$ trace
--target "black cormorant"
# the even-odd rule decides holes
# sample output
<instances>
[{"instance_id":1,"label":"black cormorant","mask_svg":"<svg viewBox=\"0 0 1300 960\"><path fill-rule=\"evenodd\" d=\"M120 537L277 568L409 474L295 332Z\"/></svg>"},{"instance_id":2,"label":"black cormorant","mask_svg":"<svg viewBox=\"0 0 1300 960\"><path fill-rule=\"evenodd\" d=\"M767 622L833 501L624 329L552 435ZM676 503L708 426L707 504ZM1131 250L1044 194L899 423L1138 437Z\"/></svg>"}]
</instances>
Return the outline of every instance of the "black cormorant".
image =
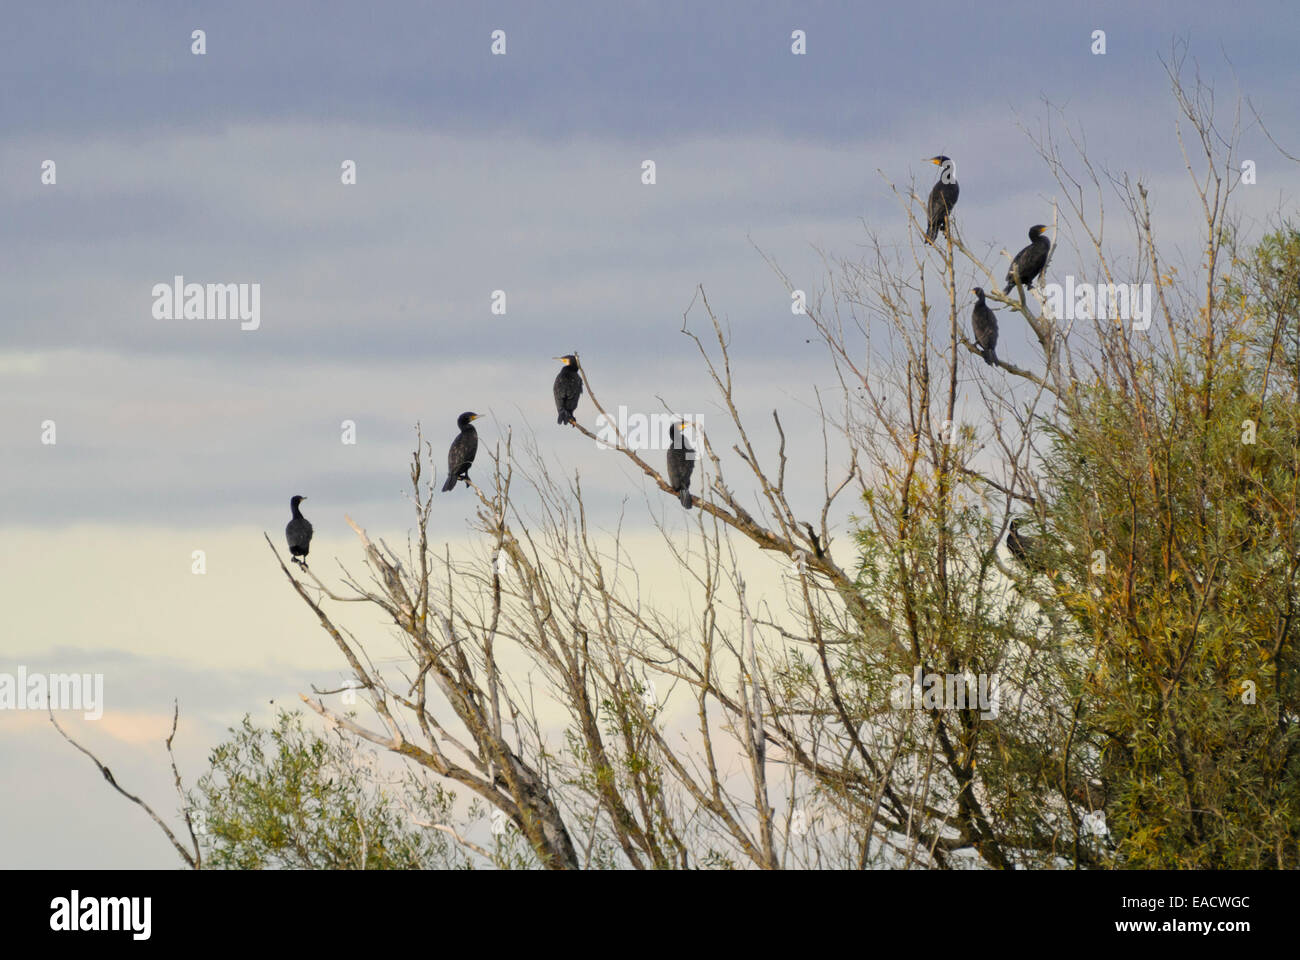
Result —
<instances>
[{"instance_id":1,"label":"black cormorant","mask_svg":"<svg viewBox=\"0 0 1300 960\"><path fill-rule=\"evenodd\" d=\"M307 566L306 561L313 532L312 524L301 514L299 505L306 497L299 495L294 495L290 501L292 517L284 530L292 559L303 567Z\"/></svg>"},{"instance_id":2,"label":"black cormorant","mask_svg":"<svg viewBox=\"0 0 1300 960\"><path fill-rule=\"evenodd\" d=\"M689 425L685 422L671 424L669 430L670 446L667 452L667 470L669 482L673 490L678 494L683 507L690 510L693 501L690 492L690 481L694 466L693 451L681 431Z\"/></svg>"},{"instance_id":3,"label":"black cormorant","mask_svg":"<svg viewBox=\"0 0 1300 960\"><path fill-rule=\"evenodd\" d=\"M943 230L947 235L947 218L958 200L959 186L955 179L955 170L951 159L942 155L930 158L928 162L938 165L941 169L939 181L935 184L929 196L927 207L927 241L932 242L936 239L939 231Z\"/></svg>"},{"instance_id":4,"label":"black cormorant","mask_svg":"<svg viewBox=\"0 0 1300 960\"><path fill-rule=\"evenodd\" d=\"M1006 541L1007 546L1010 552L1020 563L1029 568L1035 569L1039 566L1036 554L1036 539L1025 535L1019 532L1019 519L1013 519L1010 523Z\"/></svg>"},{"instance_id":5,"label":"black cormorant","mask_svg":"<svg viewBox=\"0 0 1300 960\"><path fill-rule=\"evenodd\" d=\"M573 415L583 390L577 357L571 354L554 358L560 360L564 365L557 375L553 387L553 394L558 416L557 423L561 425L572 424L576 426L576 421Z\"/></svg>"},{"instance_id":6,"label":"black cormorant","mask_svg":"<svg viewBox=\"0 0 1300 960\"><path fill-rule=\"evenodd\" d=\"M1043 235L1048 228L1044 225L1034 225L1028 233L1031 243L1020 250L1016 255L1007 273L1004 294L1010 293L1016 285L1017 276L1022 286L1029 287L1042 271L1046 264L1052 241Z\"/></svg>"},{"instance_id":7,"label":"black cormorant","mask_svg":"<svg viewBox=\"0 0 1300 960\"><path fill-rule=\"evenodd\" d=\"M998 338L998 328L996 316L986 303L984 289L977 287L971 291L977 296L977 301L972 311L971 321L976 343L980 346L986 363L992 365L997 361L995 350Z\"/></svg>"},{"instance_id":8,"label":"black cormorant","mask_svg":"<svg viewBox=\"0 0 1300 960\"><path fill-rule=\"evenodd\" d=\"M472 464L476 454L478 443L477 431L472 425L472 421L479 418L478 413L466 412L460 415L457 422L460 432L451 444L448 455L448 476L442 488L443 493L453 490L457 482L462 479L469 483L468 471Z\"/></svg>"}]
</instances>

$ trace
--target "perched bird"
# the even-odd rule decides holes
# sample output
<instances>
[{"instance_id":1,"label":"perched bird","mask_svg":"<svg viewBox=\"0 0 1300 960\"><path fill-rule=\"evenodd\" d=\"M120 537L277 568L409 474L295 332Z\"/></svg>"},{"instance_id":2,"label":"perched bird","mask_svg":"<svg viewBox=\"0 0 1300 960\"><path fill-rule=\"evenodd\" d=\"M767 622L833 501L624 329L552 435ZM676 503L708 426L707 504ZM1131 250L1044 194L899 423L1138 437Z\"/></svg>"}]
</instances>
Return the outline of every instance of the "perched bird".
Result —
<instances>
[{"instance_id":1,"label":"perched bird","mask_svg":"<svg viewBox=\"0 0 1300 960\"><path fill-rule=\"evenodd\" d=\"M1044 224L1031 227L1028 233L1031 242L1017 253L1007 273L1004 294L1009 293L1016 286L1017 278L1021 284L1027 287L1038 277L1046 264L1052 241L1043 235L1047 228Z\"/></svg>"},{"instance_id":2,"label":"perched bird","mask_svg":"<svg viewBox=\"0 0 1300 960\"><path fill-rule=\"evenodd\" d=\"M995 314L987 305L985 299L985 292L980 286L972 289L978 299L972 311L971 321L976 343L982 348L985 361L989 366L996 362L995 348L998 340L998 326Z\"/></svg>"},{"instance_id":3,"label":"perched bird","mask_svg":"<svg viewBox=\"0 0 1300 960\"><path fill-rule=\"evenodd\" d=\"M1039 564L1036 555L1036 539L1025 535L1019 532L1020 521L1012 518L1006 540L1007 546L1012 555L1022 564L1031 568L1037 568Z\"/></svg>"},{"instance_id":4,"label":"perched bird","mask_svg":"<svg viewBox=\"0 0 1300 960\"><path fill-rule=\"evenodd\" d=\"M460 432L450 446L448 456L448 476L442 488L443 493L451 491L459 480L469 482L468 471L474 461L478 444L477 430L472 426L472 422L481 416L472 412L465 412L458 417L457 424Z\"/></svg>"},{"instance_id":5,"label":"perched bird","mask_svg":"<svg viewBox=\"0 0 1300 960\"><path fill-rule=\"evenodd\" d=\"M300 513L300 503L307 498L296 494L290 501L292 517L285 529L285 533L292 560L305 567L313 532L312 524Z\"/></svg>"},{"instance_id":6,"label":"perched bird","mask_svg":"<svg viewBox=\"0 0 1300 960\"><path fill-rule=\"evenodd\" d=\"M681 431L689 425L685 422L671 424L669 430L670 446L667 452L667 470L669 482L673 489L677 493L684 508L690 509L693 503L690 491L690 481L694 466L694 451L687 442Z\"/></svg>"},{"instance_id":7,"label":"perched bird","mask_svg":"<svg viewBox=\"0 0 1300 960\"><path fill-rule=\"evenodd\" d=\"M943 230L947 235L947 218L957 201L959 193L959 186L955 179L954 167L951 159L943 155L930 158L928 162L934 163L941 168L940 179L933 187L928 199L927 208L927 241L932 242L936 239L939 231Z\"/></svg>"},{"instance_id":8,"label":"perched bird","mask_svg":"<svg viewBox=\"0 0 1300 960\"><path fill-rule=\"evenodd\" d=\"M576 425L576 421L573 415L583 390L577 357L573 354L554 358L560 360L564 365L555 378L553 389L553 394L558 415L557 423L561 425L571 424Z\"/></svg>"}]
</instances>

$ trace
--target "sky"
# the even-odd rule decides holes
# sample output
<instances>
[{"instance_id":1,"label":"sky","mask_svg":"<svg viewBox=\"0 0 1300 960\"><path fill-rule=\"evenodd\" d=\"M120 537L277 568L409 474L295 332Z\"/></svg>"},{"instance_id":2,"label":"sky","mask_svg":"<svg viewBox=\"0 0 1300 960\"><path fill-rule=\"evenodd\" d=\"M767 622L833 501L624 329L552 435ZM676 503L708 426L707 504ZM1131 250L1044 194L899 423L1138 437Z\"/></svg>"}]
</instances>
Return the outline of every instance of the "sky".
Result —
<instances>
[{"instance_id":1,"label":"sky","mask_svg":"<svg viewBox=\"0 0 1300 960\"><path fill-rule=\"evenodd\" d=\"M477 410L485 450L507 432L534 433L558 470L580 470L595 524L644 538L645 577L667 598L684 589L681 574L652 546L656 517L688 534L684 520L621 461L554 424L550 390L556 355L577 351L606 405L657 413L662 405L721 424L722 412L681 323L700 283L731 332L740 406L758 423L777 407L790 425L809 425L829 366L764 253L809 292L825 288L825 262L861 256L870 231L888 245L907 243L907 224L890 184L927 191L935 172L922 158L946 153L959 163L961 233L992 261L1050 214L1057 188L1027 138L1059 107L1099 164L1150 184L1158 229L1194 264L1199 243L1163 60L1182 42L1224 109L1248 95L1281 146L1300 155L1295 3L998 4L722 3L59 3L10 5L0 39L0 581L0 670L103 673L106 704L102 719L60 716L133 790L173 809L162 743L174 698L182 703L178 758L192 780L227 727L341 677L336 651L282 579L261 533L279 539L292 493L307 494L319 567L358 559L344 513L381 535L404 537L411 515L402 494L417 421L440 451L462 410ZM174 867L176 857L144 814L111 793L40 712L0 709L0 867ZM190 282L260 285L260 323L155 317L153 287L180 275ZM1243 228L1257 234L1297 201L1300 177L1246 118L1240 156L1258 161L1258 182L1239 195ZM440 498L432 533L455 550L473 550L469 494ZM817 431L792 429L792 454L822 457ZM1000 356L1029 350L1024 332L1004 330ZM773 559L754 557L757 581L778 584ZM204 550L208 572L192 574L192 551ZM1091 53L1093 31L1106 31L1106 54ZM494 30L505 31L505 55L491 53ZM356 424L356 444L341 443L343 421ZM356 184L341 183L343 162L355 163ZM203 30L206 53L192 53L192 31ZM794 30L804 31L806 54L791 52ZM491 312L496 290L505 291L506 313Z\"/></svg>"}]
</instances>

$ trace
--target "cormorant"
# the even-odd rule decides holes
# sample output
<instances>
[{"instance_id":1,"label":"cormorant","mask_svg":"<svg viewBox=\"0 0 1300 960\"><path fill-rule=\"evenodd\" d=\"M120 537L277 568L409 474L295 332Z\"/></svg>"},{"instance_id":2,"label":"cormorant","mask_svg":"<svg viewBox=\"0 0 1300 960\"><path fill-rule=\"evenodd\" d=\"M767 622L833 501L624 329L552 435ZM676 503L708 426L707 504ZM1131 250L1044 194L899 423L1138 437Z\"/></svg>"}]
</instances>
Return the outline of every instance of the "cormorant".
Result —
<instances>
[{"instance_id":1,"label":"cormorant","mask_svg":"<svg viewBox=\"0 0 1300 960\"><path fill-rule=\"evenodd\" d=\"M1016 285L1017 276L1022 285L1029 287L1042 271L1046 264L1051 245L1051 241L1043 235L1047 228L1045 225L1034 225L1028 233L1031 243L1020 250L1016 255L1007 273L1004 294L1010 293Z\"/></svg>"},{"instance_id":2,"label":"cormorant","mask_svg":"<svg viewBox=\"0 0 1300 960\"><path fill-rule=\"evenodd\" d=\"M954 167L950 158L940 155L927 160L941 167L940 178L933 187L928 199L927 208L927 241L932 242L936 239L939 231L943 230L947 235L947 218L957 201L959 193L959 186L955 179Z\"/></svg>"},{"instance_id":3,"label":"cormorant","mask_svg":"<svg viewBox=\"0 0 1300 960\"><path fill-rule=\"evenodd\" d=\"M560 360L564 365L555 378L553 389L553 394L558 415L557 423L561 425L572 424L576 426L576 421L573 415L583 390L577 357L571 354L554 358Z\"/></svg>"},{"instance_id":4,"label":"cormorant","mask_svg":"<svg viewBox=\"0 0 1300 960\"><path fill-rule=\"evenodd\" d=\"M454 489L457 482L462 479L469 483L468 471L472 464L476 454L478 443L477 431L472 425L472 421L479 418L478 414L471 412L464 412L458 418L457 422L460 432L450 446L448 456L448 476L442 488L443 493Z\"/></svg>"},{"instance_id":5,"label":"cormorant","mask_svg":"<svg viewBox=\"0 0 1300 960\"><path fill-rule=\"evenodd\" d=\"M1038 564L1036 555L1036 539L1020 533L1018 528L1020 523L1019 519L1013 519L1010 523L1006 541L1007 546L1010 552L1020 563L1029 568L1037 568Z\"/></svg>"},{"instance_id":6,"label":"cormorant","mask_svg":"<svg viewBox=\"0 0 1300 960\"><path fill-rule=\"evenodd\" d=\"M687 442L681 431L689 425L685 422L671 424L669 430L670 446L667 452L667 470L669 482L673 490L677 493L684 508L690 509L693 503L690 491L690 481L694 466L693 450Z\"/></svg>"},{"instance_id":7,"label":"cormorant","mask_svg":"<svg viewBox=\"0 0 1300 960\"><path fill-rule=\"evenodd\" d=\"M300 502L307 498L301 495L296 495L290 500L292 517L285 529L285 533L292 560L305 568L307 566L306 559L313 533L312 525L300 512Z\"/></svg>"},{"instance_id":8,"label":"cormorant","mask_svg":"<svg viewBox=\"0 0 1300 960\"><path fill-rule=\"evenodd\" d=\"M998 340L998 327L996 317L985 301L985 292L980 286L971 290L977 297L977 301L972 311L971 321L976 343L982 348L985 361L989 366L996 362L995 348Z\"/></svg>"}]
</instances>

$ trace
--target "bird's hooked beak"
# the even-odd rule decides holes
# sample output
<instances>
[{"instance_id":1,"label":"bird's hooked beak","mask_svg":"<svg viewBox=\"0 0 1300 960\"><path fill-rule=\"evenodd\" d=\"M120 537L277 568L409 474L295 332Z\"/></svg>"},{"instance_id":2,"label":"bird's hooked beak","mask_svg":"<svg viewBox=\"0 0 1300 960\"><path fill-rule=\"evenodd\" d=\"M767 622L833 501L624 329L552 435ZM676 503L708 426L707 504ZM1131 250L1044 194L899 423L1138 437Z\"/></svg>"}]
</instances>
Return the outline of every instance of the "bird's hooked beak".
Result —
<instances>
[{"instance_id":1,"label":"bird's hooked beak","mask_svg":"<svg viewBox=\"0 0 1300 960\"><path fill-rule=\"evenodd\" d=\"M483 415L475 414L470 417L471 422L481 418L482 416Z\"/></svg>"},{"instance_id":2,"label":"bird's hooked beak","mask_svg":"<svg viewBox=\"0 0 1300 960\"><path fill-rule=\"evenodd\" d=\"M941 165L942 161L937 157L932 157L930 158L923 158L927 161L937 166Z\"/></svg>"}]
</instances>

